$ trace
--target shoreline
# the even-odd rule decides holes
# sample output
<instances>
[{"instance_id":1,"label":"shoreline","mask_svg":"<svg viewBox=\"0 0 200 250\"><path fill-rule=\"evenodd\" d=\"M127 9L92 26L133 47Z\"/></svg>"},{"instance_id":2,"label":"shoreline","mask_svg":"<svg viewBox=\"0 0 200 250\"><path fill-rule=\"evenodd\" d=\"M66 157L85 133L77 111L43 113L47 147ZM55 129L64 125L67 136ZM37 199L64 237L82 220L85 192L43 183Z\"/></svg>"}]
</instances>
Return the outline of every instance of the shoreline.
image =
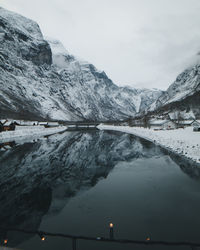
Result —
<instances>
[{"instance_id":1,"label":"shoreline","mask_svg":"<svg viewBox=\"0 0 200 250\"><path fill-rule=\"evenodd\" d=\"M165 130L155 131L152 129L137 127L120 126L106 125L100 125L96 127L100 130L110 130L122 132L134 135L149 141L155 144L160 146L166 150L179 156L184 158L188 161L195 163L196 165L200 167L200 133L192 131L190 127L183 129L169 130Z\"/></svg>"},{"instance_id":2,"label":"shoreline","mask_svg":"<svg viewBox=\"0 0 200 250\"><path fill-rule=\"evenodd\" d=\"M67 126L58 126L60 127L48 128L44 128L38 129L32 130L34 129L28 129L12 131L5 131L0 133L0 143L10 142L15 140L16 139L20 138L24 138L32 136L43 136L55 134L61 132L63 132L67 130Z\"/></svg>"}]
</instances>

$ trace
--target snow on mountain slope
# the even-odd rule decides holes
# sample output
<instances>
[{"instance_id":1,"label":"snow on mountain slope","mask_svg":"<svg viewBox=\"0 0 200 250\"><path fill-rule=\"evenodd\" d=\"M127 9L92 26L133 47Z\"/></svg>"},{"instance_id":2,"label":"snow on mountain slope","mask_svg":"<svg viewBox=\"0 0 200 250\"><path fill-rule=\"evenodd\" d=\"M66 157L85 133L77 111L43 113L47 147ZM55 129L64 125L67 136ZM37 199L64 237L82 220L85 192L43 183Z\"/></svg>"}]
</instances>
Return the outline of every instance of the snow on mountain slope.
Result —
<instances>
[{"instance_id":1,"label":"snow on mountain slope","mask_svg":"<svg viewBox=\"0 0 200 250\"><path fill-rule=\"evenodd\" d=\"M198 64L184 71L184 72L179 75L174 83L170 85L166 92L163 93L151 106L150 110L155 110L164 106L168 106L170 110L171 109L179 109L182 111L192 112L194 109L194 111L198 116L199 112L198 111L200 107L200 68L200 64ZM199 100L199 101L195 101L195 100Z\"/></svg>"},{"instance_id":2,"label":"snow on mountain slope","mask_svg":"<svg viewBox=\"0 0 200 250\"><path fill-rule=\"evenodd\" d=\"M52 54L49 44L44 40L38 25L34 22L22 16L0 8L0 31L1 35L0 52L0 100L1 104L0 111L0 116L22 118L39 118L64 119L77 119L81 114L72 108L66 101L64 96L60 93L64 87L57 74L52 69Z\"/></svg>"},{"instance_id":3,"label":"snow on mountain slope","mask_svg":"<svg viewBox=\"0 0 200 250\"><path fill-rule=\"evenodd\" d=\"M91 99L95 100L95 108L98 112L100 118L104 118L105 116L109 119L115 119L124 118L128 116L133 116L137 113L142 111L155 100L163 93L159 90L137 89L129 87L119 87L112 82L107 76L105 72L97 70L93 65L85 61L77 60L74 56L70 55L60 42L55 40L48 40L49 43L52 50L53 63L60 75L62 75L64 80L66 75L74 79L74 81L83 83L87 82L87 87L85 84L81 86L76 85L69 91L73 93L71 97L72 102L71 105L73 106L77 105L86 118L89 114L95 112L91 108L87 103L85 109L82 105L82 102L78 103L78 96L75 101L77 102L73 104L73 96L79 93L79 98L81 97L82 101L87 95L89 97L86 99ZM106 112L112 111L111 116ZM79 91L76 87L82 90L80 94ZM111 107L111 110L108 108Z\"/></svg>"},{"instance_id":4,"label":"snow on mountain slope","mask_svg":"<svg viewBox=\"0 0 200 250\"><path fill-rule=\"evenodd\" d=\"M30 119L80 120L86 119L95 120L110 120L127 118L129 116L133 116L137 113L142 111L153 102L161 93L160 91L148 90L138 90L125 87L123 88L116 85L108 78L104 71L99 71L90 63L78 60L74 56L70 55L60 42L55 40L45 41L37 23L20 15L14 13L0 8L0 109L0 114L1 118Z\"/></svg>"},{"instance_id":5,"label":"snow on mountain slope","mask_svg":"<svg viewBox=\"0 0 200 250\"><path fill-rule=\"evenodd\" d=\"M130 110L133 109L134 109L136 114L140 113L144 111L152 104L153 100L156 100L162 93L162 91L153 89L154 90L148 89L137 89L127 86L126 87L122 87L118 88L118 90L113 93L113 97L119 105L126 107L127 107L127 111L133 112Z\"/></svg>"}]
</instances>

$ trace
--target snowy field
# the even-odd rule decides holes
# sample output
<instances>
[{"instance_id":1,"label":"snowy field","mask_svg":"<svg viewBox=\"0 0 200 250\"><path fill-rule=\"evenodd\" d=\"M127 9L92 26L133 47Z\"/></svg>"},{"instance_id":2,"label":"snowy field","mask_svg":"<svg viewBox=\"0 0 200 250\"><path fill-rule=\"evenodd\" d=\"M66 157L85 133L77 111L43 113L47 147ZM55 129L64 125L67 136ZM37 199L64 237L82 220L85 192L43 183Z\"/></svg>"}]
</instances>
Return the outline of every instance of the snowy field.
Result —
<instances>
[{"instance_id":1,"label":"snowy field","mask_svg":"<svg viewBox=\"0 0 200 250\"><path fill-rule=\"evenodd\" d=\"M193 128L191 127L186 128L182 129L170 130L163 130L155 131L152 129L138 127L118 126L99 125L97 129L104 130L112 130L133 134L153 142L172 151L173 152L188 158L198 163L200 163L200 132L193 132Z\"/></svg>"},{"instance_id":2,"label":"snowy field","mask_svg":"<svg viewBox=\"0 0 200 250\"><path fill-rule=\"evenodd\" d=\"M42 136L49 135L65 131L67 128L66 126L62 126L51 128L46 128L42 126L38 126L38 129L33 130L32 128L28 129L28 126L26 129L13 131L9 131L1 132L0 135L0 143L6 142L13 141L16 139L25 137L30 136Z\"/></svg>"}]
</instances>

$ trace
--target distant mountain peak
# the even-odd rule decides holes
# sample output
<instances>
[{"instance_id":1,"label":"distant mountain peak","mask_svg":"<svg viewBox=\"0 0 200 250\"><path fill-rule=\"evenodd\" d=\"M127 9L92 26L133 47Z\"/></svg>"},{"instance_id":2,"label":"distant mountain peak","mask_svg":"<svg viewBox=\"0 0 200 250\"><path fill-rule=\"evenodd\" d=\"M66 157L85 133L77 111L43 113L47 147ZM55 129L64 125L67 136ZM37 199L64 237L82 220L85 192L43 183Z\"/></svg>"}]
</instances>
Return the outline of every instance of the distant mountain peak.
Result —
<instances>
[{"instance_id":1,"label":"distant mountain peak","mask_svg":"<svg viewBox=\"0 0 200 250\"><path fill-rule=\"evenodd\" d=\"M169 112L173 112L178 111L182 113L180 114L184 114L182 118L187 120L188 114L193 113L196 118L200 117L200 64L197 64L187 69L177 76L176 80L172 83L166 91L152 104L150 109L151 111L156 110L160 111L164 110Z\"/></svg>"}]
</instances>

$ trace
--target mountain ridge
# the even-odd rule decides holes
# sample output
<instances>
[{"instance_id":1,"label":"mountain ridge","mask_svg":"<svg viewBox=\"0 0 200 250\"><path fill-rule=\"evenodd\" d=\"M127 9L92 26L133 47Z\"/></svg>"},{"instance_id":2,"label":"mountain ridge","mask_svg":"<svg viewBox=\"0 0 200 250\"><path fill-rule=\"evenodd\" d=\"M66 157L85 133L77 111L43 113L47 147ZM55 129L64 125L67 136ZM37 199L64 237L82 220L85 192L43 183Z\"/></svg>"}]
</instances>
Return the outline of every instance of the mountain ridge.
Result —
<instances>
[{"instance_id":1,"label":"mountain ridge","mask_svg":"<svg viewBox=\"0 0 200 250\"><path fill-rule=\"evenodd\" d=\"M187 119L188 115L186 114L191 113L191 118L200 118L200 64L197 64L185 70L180 74L178 75L176 79L168 88L151 106L149 110L155 112L162 113L167 111L173 114L178 112L182 119Z\"/></svg>"},{"instance_id":2,"label":"mountain ridge","mask_svg":"<svg viewBox=\"0 0 200 250\"><path fill-rule=\"evenodd\" d=\"M18 119L22 118L35 119L64 120L120 120L134 115L139 112L143 112L145 108L151 104L162 92L160 91L149 90L141 91L130 88L128 92L126 87L119 87L112 82L104 71L100 71L92 64L85 61L77 60L74 56L69 54L59 42L46 41L43 36L37 23L18 14L0 8L0 104L0 116L3 118L13 118Z\"/></svg>"}]
</instances>

